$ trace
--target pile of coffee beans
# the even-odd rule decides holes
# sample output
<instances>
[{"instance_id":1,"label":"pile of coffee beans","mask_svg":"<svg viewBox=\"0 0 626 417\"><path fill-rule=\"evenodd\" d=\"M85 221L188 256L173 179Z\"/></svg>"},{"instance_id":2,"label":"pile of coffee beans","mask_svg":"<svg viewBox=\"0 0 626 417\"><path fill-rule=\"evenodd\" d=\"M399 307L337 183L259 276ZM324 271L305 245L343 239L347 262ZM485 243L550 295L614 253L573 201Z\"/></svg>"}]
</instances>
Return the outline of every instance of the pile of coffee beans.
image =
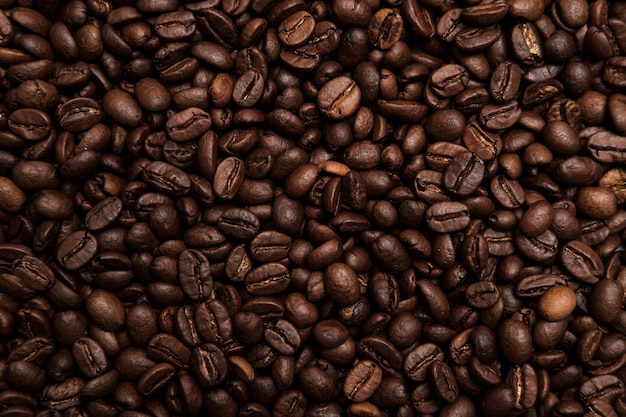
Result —
<instances>
[{"instance_id":1,"label":"pile of coffee beans","mask_svg":"<svg viewBox=\"0 0 626 417\"><path fill-rule=\"evenodd\" d=\"M626 417L626 255L626 3L606 0L19 0L0 0L0 417L509 417Z\"/></svg>"}]
</instances>

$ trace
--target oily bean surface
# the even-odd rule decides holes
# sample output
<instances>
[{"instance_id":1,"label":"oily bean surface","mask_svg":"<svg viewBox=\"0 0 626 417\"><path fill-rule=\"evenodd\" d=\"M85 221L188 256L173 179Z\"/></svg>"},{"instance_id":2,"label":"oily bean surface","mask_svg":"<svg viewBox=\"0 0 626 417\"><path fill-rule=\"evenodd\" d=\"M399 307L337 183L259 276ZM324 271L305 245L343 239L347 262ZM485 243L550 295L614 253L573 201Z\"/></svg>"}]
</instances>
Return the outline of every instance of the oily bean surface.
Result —
<instances>
[{"instance_id":1,"label":"oily bean surface","mask_svg":"<svg viewBox=\"0 0 626 417\"><path fill-rule=\"evenodd\" d=\"M474 417L626 417L626 255L626 7L620 1L550 0L367 0L137 0L2 0L0 18L0 417L162 417L175 416L340 417Z\"/></svg>"}]
</instances>

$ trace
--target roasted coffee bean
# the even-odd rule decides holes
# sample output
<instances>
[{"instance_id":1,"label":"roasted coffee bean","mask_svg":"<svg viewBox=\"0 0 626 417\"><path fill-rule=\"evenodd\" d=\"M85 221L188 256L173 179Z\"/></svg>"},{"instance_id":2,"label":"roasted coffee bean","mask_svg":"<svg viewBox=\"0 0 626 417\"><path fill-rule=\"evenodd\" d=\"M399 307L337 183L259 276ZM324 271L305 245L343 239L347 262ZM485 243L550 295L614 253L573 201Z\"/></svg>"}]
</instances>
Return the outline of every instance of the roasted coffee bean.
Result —
<instances>
[{"instance_id":1,"label":"roasted coffee bean","mask_svg":"<svg viewBox=\"0 0 626 417\"><path fill-rule=\"evenodd\" d=\"M30 255L26 255L16 260L15 260L12 266L12 273L21 279L21 282L33 290L42 291L49 289L55 283L56 279L52 270L41 260Z\"/></svg>"},{"instance_id":2,"label":"roasted coffee bean","mask_svg":"<svg viewBox=\"0 0 626 417\"><path fill-rule=\"evenodd\" d=\"M82 373L91 378L101 375L109 370L110 364L104 351L97 341L89 338L80 338L73 344L72 353L78 367Z\"/></svg>"},{"instance_id":3,"label":"roasted coffee bean","mask_svg":"<svg viewBox=\"0 0 626 417\"><path fill-rule=\"evenodd\" d=\"M444 354L436 345L427 343L419 346L412 350L406 357L404 361L403 370L410 379L417 382L425 381L429 375L430 369L436 361L440 361L444 358Z\"/></svg>"},{"instance_id":4,"label":"roasted coffee bean","mask_svg":"<svg viewBox=\"0 0 626 417\"><path fill-rule=\"evenodd\" d=\"M224 233L238 239L250 239L256 235L260 226L260 223L257 217L252 213L244 209L233 208L225 211L218 222L218 228Z\"/></svg>"},{"instance_id":5,"label":"roasted coffee bean","mask_svg":"<svg viewBox=\"0 0 626 417\"><path fill-rule=\"evenodd\" d=\"M98 242L95 237L91 233L82 231L77 231L68 235L59 245L57 249L57 259L60 264L69 270L76 270L87 264L96 254L98 247Z\"/></svg>"},{"instance_id":6,"label":"roasted coffee bean","mask_svg":"<svg viewBox=\"0 0 626 417\"><path fill-rule=\"evenodd\" d=\"M123 202L118 197L109 197L95 204L85 216L85 225L87 229L93 232L100 232L114 225L115 222L119 219L122 214L123 208Z\"/></svg>"},{"instance_id":7,"label":"roasted coffee bean","mask_svg":"<svg viewBox=\"0 0 626 417\"><path fill-rule=\"evenodd\" d=\"M281 263L267 263L251 270L247 273L245 279L247 291L255 295L269 295L278 293L286 289L289 285L291 279L288 270Z\"/></svg>"},{"instance_id":8,"label":"roasted coffee bean","mask_svg":"<svg viewBox=\"0 0 626 417\"><path fill-rule=\"evenodd\" d=\"M466 147L477 155L484 161L490 161L500 154L502 150L503 144L499 136L495 133L488 132L481 128L477 122L471 122L467 127L463 136L463 141Z\"/></svg>"},{"instance_id":9,"label":"roasted coffee bean","mask_svg":"<svg viewBox=\"0 0 626 417\"><path fill-rule=\"evenodd\" d=\"M589 306L590 312L593 318L602 323L608 323L613 321L618 315L624 296L621 284L617 281L606 279L601 279L594 287L589 299Z\"/></svg>"},{"instance_id":10,"label":"roasted coffee bean","mask_svg":"<svg viewBox=\"0 0 626 417\"><path fill-rule=\"evenodd\" d=\"M224 199L230 199L234 198L240 187L244 179L245 171L245 165L243 161L235 157L229 157L222 161L216 168L214 176L213 188L217 196Z\"/></svg>"},{"instance_id":11,"label":"roasted coffee bean","mask_svg":"<svg viewBox=\"0 0 626 417\"><path fill-rule=\"evenodd\" d=\"M554 220L554 210L551 204L544 200L540 200L530 205L528 209L520 220L518 227L520 232L527 236L532 237L537 236L547 230Z\"/></svg>"},{"instance_id":12,"label":"roasted coffee bean","mask_svg":"<svg viewBox=\"0 0 626 417\"><path fill-rule=\"evenodd\" d=\"M583 282L592 284L597 282L604 272L604 266L596 253L587 245L579 241L575 240L565 244L561 250L560 257L564 267L576 278Z\"/></svg>"},{"instance_id":13,"label":"roasted coffee bean","mask_svg":"<svg viewBox=\"0 0 626 417\"><path fill-rule=\"evenodd\" d=\"M475 191L482 181L485 174L485 163L476 154L469 152L465 152L454 157L444 174L444 186L449 190L460 196L466 196Z\"/></svg>"},{"instance_id":14,"label":"roasted coffee bean","mask_svg":"<svg viewBox=\"0 0 626 417\"><path fill-rule=\"evenodd\" d=\"M573 311L576 306L576 297L574 291L564 286L558 285L552 287L543 294L539 302L539 312L544 319L552 321L558 321L564 319Z\"/></svg>"},{"instance_id":15,"label":"roasted coffee bean","mask_svg":"<svg viewBox=\"0 0 626 417\"><path fill-rule=\"evenodd\" d=\"M154 336L150 341L147 348L148 350L148 355L156 360L170 363L176 367L180 368L184 365L189 363L190 357L190 350L177 339L170 335L161 333Z\"/></svg>"},{"instance_id":16,"label":"roasted coffee bean","mask_svg":"<svg viewBox=\"0 0 626 417\"><path fill-rule=\"evenodd\" d=\"M357 363L350 371L347 375L343 387L343 393L350 401L357 402L362 402L368 399L373 394L380 384L382 380L382 370L375 364L368 360L364 360Z\"/></svg>"},{"instance_id":17,"label":"roasted coffee bean","mask_svg":"<svg viewBox=\"0 0 626 417\"><path fill-rule=\"evenodd\" d=\"M354 80L346 76L342 76L333 79L324 84L317 95L317 103L320 110L324 115L332 119L337 120L345 119L355 112L361 99L361 93L360 89Z\"/></svg>"},{"instance_id":18,"label":"roasted coffee bean","mask_svg":"<svg viewBox=\"0 0 626 417\"><path fill-rule=\"evenodd\" d=\"M403 20L398 9L381 9L373 15L370 19L368 30L368 35L370 43L376 47L385 50L389 49L400 39L403 28Z\"/></svg>"},{"instance_id":19,"label":"roasted coffee bean","mask_svg":"<svg viewBox=\"0 0 626 417\"><path fill-rule=\"evenodd\" d=\"M120 328L124 323L125 319L123 306L119 298L109 291L101 290L95 290L90 293L85 303L86 305L87 312L95 323L105 331L114 331Z\"/></svg>"},{"instance_id":20,"label":"roasted coffee bean","mask_svg":"<svg viewBox=\"0 0 626 417\"><path fill-rule=\"evenodd\" d=\"M200 384L207 388L216 386L218 384L225 378L228 372L226 359L222 351L214 345L208 344L204 344L194 349L191 355L191 359L195 375L198 377Z\"/></svg>"},{"instance_id":21,"label":"roasted coffee bean","mask_svg":"<svg viewBox=\"0 0 626 417\"><path fill-rule=\"evenodd\" d=\"M469 76L465 68L456 64L447 64L432 72L430 76L430 85L434 93L443 98L446 98L454 96L462 92L466 87L469 80Z\"/></svg>"},{"instance_id":22,"label":"roasted coffee bean","mask_svg":"<svg viewBox=\"0 0 626 417\"><path fill-rule=\"evenodd\" d=\"M425 215L426 224L429 228L438 233L448 233L463 230L469 223L470 219L467 206L459 202L438 202L429 207Z\"/></svg>"},{"instance_id":23,"label":"roasted coffee bean","mask_svg":"<svg viewBox=\"0 0 626 417\"><path fill-rule=\"evenodd\" d=\"M299 348L301 341L300 336L296 328L289 322L285 320L277 320L268 326L265 331L264 336L268 344L280 353L287 355L294 354Z\"/></svg>"},{"instance_id":24,"label":"roasted coffee bean","mask_svg":"<svg viewBox=\"0 0 626 417\"><path fill-rule=\"evenodd\" d=\"M511 319L507 319L498 327L498 339L500 350L503 354L505 358L515 364L520 365L528 361L532 353L532 336L530 330L527 325L520 321Z\"/></svg>"},{"instance_id":25,"label":"roasted coffee bean","mask_svg":"<svg viewBox=\"0 0 626 417\"><path fill-rule=\"evenodd\" d=\"M305 11L298 11L285 19L278 28L278 38L283 44L289 47L297 47L306 43L313 33L315 25L315 19L311 14Z\"/></svg>"},{"instance_id":26,"label":"roasted coffee bean","mask_svg":"<svg viewBox=\"0 0 626 417\"><path fill-rule=\"evenodd\" d=\"M194 300L201 300L211 296L213 289L213 282L209 262L207 258L199 251L195 250L185 249L180 254L178 258L178 278L182 288L187 296Z\"/></svg>"},{"instance_id":27,"label":"roasted coffee bean","mask_svg":"<svg viewBox=\"0 0 626 417\"><path fill-rule=\"evenodd\" d=\"M156 365L142 375L137 384L138 391L143 395L150 395L156 392L169 383L175 375L175 367L168 363L164 363Z\"/></svg>"},{"instance_id":28,"label":"roasted coffee bean","mask_svg":"<svg viewBox=\"0 0 626 417\"><path fill-rule=\"evenodd\" d=\"M448 365L440 361L435 361L430 367L429 376L435 392L438 397L445 402L449 404L453 403L458 397L459 390L456 378Z\"/></svg>"},{"instance_id":29,"label":"roasted coffee bean","mask_svg":"<svg viewBox=\"0 0 626 417\"><path fill-rule=\"evenodd\" d=\"M485 281L481 281L470 285L467 289L466 296L468 304L473 307L479 309L488 309L497 303L499 297L499 293L496 285L491 282Z\"/></svg>"},{"instance_id":30,"label":"roasted coffee bean","mask_svg":"<svg viewBox=\"0 0 626 417\"><path fill-rule=\"evenodd\" d=\"M334 348L344 343L348 339L349 335L347 328L339 322L335 320L325 320L317 323L313 328L313 335L317 343L324 348Z\"/></svg>"}]
</instances>

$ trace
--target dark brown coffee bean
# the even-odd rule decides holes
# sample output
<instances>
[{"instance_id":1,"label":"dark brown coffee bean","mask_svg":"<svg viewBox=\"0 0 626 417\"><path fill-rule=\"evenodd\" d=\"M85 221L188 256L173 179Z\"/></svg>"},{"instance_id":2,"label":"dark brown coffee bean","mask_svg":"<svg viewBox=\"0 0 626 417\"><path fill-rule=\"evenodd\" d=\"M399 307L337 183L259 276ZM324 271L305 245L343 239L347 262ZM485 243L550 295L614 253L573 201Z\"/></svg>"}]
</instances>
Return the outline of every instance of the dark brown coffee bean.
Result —
<instances>
[{"instance_id":1,"label":"dark brown coffee bean","mask_svg":"<svg viewBox=\"0 0 626 417\"><path fill-rule=\"evenodd\" d=\"M211 275L210 267L208 259L199 251L187 249L181 252L178 258L178 278L182 288L187 296L194 300L201 300L211 296L213 289L213 281Z\"/></svg>"},{"instance_id":2,"label":"dark brown coffee bean","mask_svg":"<svg viewBox=\"0 0 626 417\"><path fill-rule=\"evenodd\" d=\"M295 327L290 322L281 319L270 324L266 329L264 333L265 339L269 345L279 352L285 355L292 355L299 349L301 341L300 335Z\"/></svg>"},{"instance_id":3,"label":"dark brown coffee bean","mask_svg":"<svg viewBox=\"0 0 626 417\"><path fill-rule=\"evenodd\" d=\"M239 189L244 179L245 165L243 161L235 157L229 157L222 161L217 167L215 171L213 187L216 194L221 198L226 199L230 199L234 198Z\"/></svg>"},{"instance_id":4,"label":"dark brown coffee bean","mask_svg":"<svg viewBox=\"0 0 626 417\"><path fill-rule=\"evenodd\" d=\"M348 399L354 402L362 402L368 399L378 387L382 380L382 370L375 364L371 361L365 360L357 363L350 371L346 377L343 387L343 393Z\"/></svg>"},{"instance_id":5,"label":"dark brown coffee bean","mask_svg":"<svg viewBox=\"0 0 626 417\"><path fill-rule=\"evenodd\" d=\"M285 46L294 48L303 45L310 38L313 33L315 25L315 19L311 14L305 11L298 11L282 21L278 28L278 38Z\"/></svg>"},{"instance_id":6,"label":"dark brown coffee bean","mask_svg":"<svg viewBox=\"0 0 626 417\"><path fill-rule=\"evenodd\" d=\"M170 94L166 88L158 80L151 78L143 78L136 83L135 88L135 95L139 104L146 110L152 112L159 112L167 110L170 106L171 98Z\"/></svg>"},{"instance_id":7,"label":"dark brown coffee bean","mask_svg":"<svg viewBox=\"0 0 626 417\"><path fill-rule=\"evenodd\" d=\"M70 234L61 242L57 250L57 259L60 264L69 270L76 270L87 264L96 254L98 247L98 243L95 237L90 232L78 231Z\"/></svg>"},{"instance_id":8,"label":"dark brown coffee bean","mask_svg":"<svg viewBox=\"0 0 626 417\"><path fill-rule=\"evenodd\" d=\"M515 46L513 52L518 60L524 65L533 66L539 65L543 59L543 54L542 43L536 28L532 23L521 23L514 26L511 32L511 41Z\"/></svg>"},{"instance_id":9,"label":"dark brown coffee bean","mask_svg":"<svg viewBox=\"0 0 626 417\"><path fill-rule=\"evenodd\" d=\"M43 291L48 289L55 283L56 279L52 270L41 260L35 257L27 255L15 260L12 266L12 273L18 277L23 284L37 291Z\"/></svg>"},{"instance_id":10,"label":"dark brown coffee bean","mask_svg":"<svg viewBox=\"0 0 626 417\"><path fill-rule=\"evenodd\" d=\"M156 365L142 375L137 384L138 391L143 395L150 395L156 392L169 383L175 375L175 367L168 363L163 363Z\"/></svg>"},{"instance_id":11,"label":"dark brown coffee bean","mask_svg":"<svg viewBox=\"0 0 626 417\"><path fill-rule=\"evenodd\" d=\"M50 133L51 127L51 122L49 117L43 111L32 108L26 108L14 111L9 115L8 126L13 133L28 141L38 141L44 139Z\"/></svg>"},{"instance_id":12,"label":"dark brown coffee bean","mask_svg":"<svg viewBox=\"0 0 626 417\"><path fill-rule=\"evenodd\" d=\"M111 227L119 218L122 214L123 206L123 202L118 197L109 197L96 204L87 214L85 218L85 225L90 231L99 232Z\"/></svg>"},{"instance_id":13,"label":"dark brown coffee bean","mask_svg":"<svg viewBox=\"0 0 626 417\"><path fill-rule=\"evenodd\" d=\"M470 220L467 206L459 202L438 202L429 207L426 213L425 218L428 227L432 230L438 233L445 233L462 230L468 225Z\"/></svg>"},{"instance_id":14,"label":"dark brown coffee bean","mask_svg":"<svg viewBox=\"0 0 626 417\"><path fill-rule=\"evenodd\" d=\"M143 117L141 109L139 105L131 95L120 89L112 89L106 93L103 99L103 108L115 121L125 126L132 127L137 127L142 121Z\"/></svg>"},{"instance_id":15,"label":"dark brown coffee bean","mask_svg":"<svg viewBox=\"0 0 626 417\"><path fill-rule=\"evenodd\" d=\"M378 11L370 18L368 30L368 35L370 43L379 49L386 50L390 49L400 39L403 29L403 21L399 11L396 9L382 9Z\"/></svg>"},{"instance_id":16,"label":"dark brown coffee bean","mask_svg":"<svg viewBox=\"0 0 626 417\"><path fill-rule=\"evenodd\" d=\"M515 320L509 319L501 323L498 329L498 339L501 351L508 360L515 364L520 365L528 361L532 352L532 336L529 328L523 322Z\"/></svg>"},{"instance_id":17,"label":"dark brown coffee bean","mask_svg":"<svg viewBox=\"0 0 626 417\"><path fill-rule=\"evenodd\" d=\"M259 219L252 213L244 209L234 208L225 211L218 222L218 228L225 234L238 239L249 239L255 236L258 232L260 225Z\"/></svg>"},{"instance_id":18,"label":"dark brown coffee bean","mask_svg":"<svg viewBox=\"0 0 626 417\"><path fill-rule=\"evenodd\" d=\"M169 363L179 368L186 364L189 364L191 351L186 347L177 339L173 336L161 333L154 336L150 341L147 348L148 350L148 355L155 360Z\"/></svg>"},{"instance_id":19,"label":"dark brown coffee bean","mask_svg":"<svg viewBox=\"0 0 626 417\"><path fill-rule=\"evenodd\" d=\"M274 407L273 414L277 417L285 417L289 416L300 417L304 417L304 415L307 404L306 398L302 392L298 390L288 390L279 395Z\"/></svg>"},{"instance_id":20,"label":"dark brown coffee bean","mask_svg":"<svg viewBox=\"0 0 626 417\"><path fill-rule=\"evenodd\" d=\"M103 290L94 290L89 296L86 302L86 308L89 315L95 323L105 331L114 331L123 326L125 319L124 309L120 300L111 292Z\"/></svg>"},{"instance_id":21,"label":"dark brown coffee bean","mask_svg":"<svg viewBox=\"0 0 626 417\"><path fill-rule=\"evenodd\" d=\"M317 104L322 114L332 119L337 120L345 119L354 113L357 109L361 99L361 93L360 89L354 80L346 76L340 76L329 81L322 86L317 96Z\"/></svg>"},{"instance_id":22,"label":"dark brown coffee bean","mask_svg":"<svg viewBox=\"0 0 626 417\"><path fill-rule=\"evenodd\" d=\"M191 359L194 372L202 386L208 388L215 387L226 377L228 372L226 359L223 353L217 346L210 344L204 344L194 349L191 355Z\"/></svg>"},{"instance_id":23,"label":"dark brown coffee bean","mask_svg":"<svg viewBox=\"0 0 626 417\"><path fill-rule=\"evenodd\" d=\"M248 71L239 77L233 88L232 97L234 102L239 106L245 108L253 107L261 99L265 81L262 75L255 71Z\"/></svg>"},{"instance_id":24,"label":"dark brown coffee bean","mask_svg":"<svg viewBox=\"0 0 626 417\"><path fill-rule=\"evenodd\" d=\"M532 237L537 236L545 231L551 225L554 218L554 211L552 205L545 200L541 200L531 204L519 223L519 231L527 236Z\"/></svg>"},{"instance_id":25,"label":"dark brown coffee bean","mask_svg":"<svg viewBox=\"0 0 626 417\"><path fill-rule=\"evenodd\" d=\"M77 364L82 373L91 378L101 375L109 370L110 364L104 351L97 341L89 338L80 338L73 344L72 353Z\"/></svg>"},{"instance_id":26,"label":"dark brown coffee bean","mask_svg":"<svg viewBox=\"0 0 626 417\"><path fill-rule=\"evenodd\" d=\"M350 306L357 302L360 296L360 285L356 273L348 265L341 263L333 263L326 268L323 279L325 289L327 293L336 304L340 306Z\"/></svg>"},{"instance_id":27,"label":"dark brown coffee bean","mask_svg":"<svg viewBox=\"0 0 626 417\"><path fill-rule=\"evenodd\" d=\"M429 372L429 376L434 389L435 394L445 402L449 404L454 403L458 397L459 393L458 385L455 377L452 371L448 365L442 362L437 360L430 367Z\"/></svg>"},{"instance_id":28,"label":"dark brown coffee bean","mask_svg":"<svg viewBox=\"0 0 626 417\"><path fill-rule=\"evenodd\" d=\"M186 142L202 135L210 129L212 124L212 120L210 115L201 109L193 107L191 107L171 116L167 121L166 126L166 130L169 137L176 142Z\"/></svg>"},{"instance_id":29,"label":"dark brown coffee bean","mask_svg":"<svg viewBox=\"0 0 626 417\"><path fill-rule=\"evenodd\" d=\"M576 278L583 282L592 284L597 282L604 272L604 266L595 251L587 245L579 241L575 240L566 244L562 249L560 255L561 261L564 267Z\"/></svg>"},{"instance_id":30,"label":"dark brown coffee bean","mask_svg":"<svg viewBox=\"0 0 626 417\"><path fill-rule=\"evenodd\" d=\"M485 166L483 160L479 158L476 154L469 152L465 152L454 157L445 172L443 178L445 187L456 194L462 196L466 196L474 192L481 182L485 173Z\"/></svg>"},{"instance_id":31,"label":"dark brown coffee bean","mask_svg":"<svg viewBox=\"0 0 626 417\"><path fill-rule=\"evenodd\" d=\"M471 122L467 127L463 136L463 141L469 150L475 153L484 161L489 161L495 158L502 150L503 144L499 136L495 133L487 132L475 122Z\"/></svg>"},{"instance_id":32,"label":"dark brown coffee bean","mask_svg":"<svg viewBox=\"0 0 626 417\"><path fill-rule=\"evenodd\" d=\"M490 80L489 91L494 100L500 103L504 103L513 99L514 99L519 89L521 78L521 70L518 65L509 60L500 64L495 68Z\"/></svg>"},{"instance_id":33,"label":"dark brown coffee bean","mask_svg":"<svg viewBox=\"0 0 626 417\"><path fill-rule=\"evenodd\" d=\"M278 293L284 290L288 287L291 280L289 272L286 267L279 263L275 263L267 263L251 270L247 273L245 279L247 291L254 295L270 295Z\"/></svg>"},{"instance_id":34,"label":"dark brown coffee bean","mask_svg":"<svg viewBox=\"0 0 626 417\"><path fill-rule=\"evenodd\" d=\"M432 72L430 78L430 84L433 92L443 98L446 98L454 96L462 92L466 87L469 80L469 76L465 68L459 65L453 64L447 64Z\"/></svg>"},{"instance_id":35,"label":"dark brown coffee bean","mask_svg":"<svg viewBox=\"0 0 626 417\"><path fill-rule=\"evenodd\" d=\"M466 297L468 304L473 307L480 309L486 309L495 305L499 297L499 293L495 284L487 281L482 281L470 285L467 290Z\"/></svg>"},{"instance_id":36,"label":"dark brown coffee bean","mask_svg":"<svg viewBox=\"0 0 626 417\"><path fill-rule=\"evenodd\" d=\"M593 318L602 323L608 323L613 321L618 315L624 296L621 284L619 282L607 279L601 279L594 287L589 299L589 304L590 312Z\"/></svg>"},{"instance_id":37,"label":"dark brown coffee bean","mask_svg":"<svg viewBox=\"0 0 626 417\"><path fill-rule=\"evenodd\" d=\"M429 374L431 368L436 361L441 361L444 357L443 352L434 344L427 343L419 346L412 350L406 357L404 361L403 370L410 379L416 382L421 382L426 380Z\"/></svg>"}]
</instances>

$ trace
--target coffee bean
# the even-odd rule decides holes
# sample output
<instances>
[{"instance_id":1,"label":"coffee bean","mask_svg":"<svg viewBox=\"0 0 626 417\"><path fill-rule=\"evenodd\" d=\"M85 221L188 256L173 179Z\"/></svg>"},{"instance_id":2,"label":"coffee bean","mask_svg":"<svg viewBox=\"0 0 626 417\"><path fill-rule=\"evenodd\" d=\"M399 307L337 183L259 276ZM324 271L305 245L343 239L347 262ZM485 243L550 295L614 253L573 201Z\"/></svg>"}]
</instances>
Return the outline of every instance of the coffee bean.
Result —
<instances>
[{"instance_id":1,"label":"coffee bean","mask_svg":"<svg viewBox=\"0 0 626 417\"><path fill-rule=\"evenodd\" d=\"M187 296L194 300L201 300L210 296L213 290L213 282L208 259L199 251L195 250L185 249L180 254L178 258L178 278L182 288Z\"/></svg>"},{"instance_id":2,"label":"coffee bean","mask_svg":"<svg viewBox=\"0 0 626 417\"><path fill-rule=\"evenodd\" d=\"M0 177L0 209L12 212L18 212L26 201L26 197L24 193L11 179L4 177Z\"/></svg>"},{"instance_id":3,"label":"coffee bean","mask_svg":"<svg viewBox=\"0 0 626 417\"><path fill-rule=\"evenodd\" d=\"M587 283L596 283L602 275L604 271L604 267L596 253L587 245L579 241L575 240L568 243L562 248L560 257L564 267L578 279Z\"/></svg>"},{"instance_id":4,"label":"coffee bean","mask_svg":"<svg viewBox=\"0 0 626 417\"><path fill-rule=\"evenodd\" d=\"M417 382L425 381L430 371L430 369L436 361L441 361L445 355L443 353L436 345L427 343L419 346L412 350L406 357L404 361L403 370L410 379Z\"/></svg>"},{"instance_id":5,"label":"coffee bean","mask_svg":"<svg viewBox=\"0 0 626 417\"><path fill-rule=\"evenodd\" d=\"M578 192L575 199L576 204L581 213L590 218L602 220L610 217L616 212L616 196L604 187L583 187Z\"/></svg>"},{"instance_id":6,"label":"coffee bean","mask_svg":"<svg viewBox=\"0 0 626 417\"><path fill-rule=\"evenodd\" d=\"M624 296L621 284L616 281L605 279L601 279L594 287L590 296L589 303L590 312L593 318L602 323L607 323L613 321L619 312L619 307L621 304Z\"/></svg>"},{"instance_id":7,"label":"coffee bean","mask_svg":"<svg viewBox=\"0 0 626 417\"><path fill-rule=\"evenodd\" d=\"M465 152L454 157L444 174L444 186L449 190L460 196L466 196L471 194L478 186L481 183L485 173L485 166L483 160L479 158L476 154L469 152Z\"/></svg>"},{"instance_id":8,"label":"coffee bean","mask_svg":"<svg viewBox=\"0 0 626 417\"><path fill-rule=\"evenodd\" d=\"M260 226L260 222L256 216L250 212L244 209L233 208L225 211L218 222L218 228L227 235L240 239L250 239L256 235Z\"/></svg>"},{"instance_id":9,"label":"coffee bean","mask_svg":"<svg viewBox=\"0 0 626 417\"><path fill-rule=\"evenodd\" d=\"M281 263L267 263L251 270L247 273L245 279L247 291L255 295L270 295L278 293L286 289L289 285L291 279L288 271Z\"/></svg>"},{"instance_id":10,"label":"coffee bean","mask_svg":"<svg viewBox=\"0 0 626 417\"><path fill-rule=\"evenodd\" d=\"M28 287L38 291L43 291L48 289L53 286L56 280L54 273L43 261L35 257L28 255L26 255L14 261L12 267L12 273L20 278L21 282Z\"/></svg>"},{"instance_id":11,"label":"coffee bean","mask_svg":"<svg viewBox=\"0 0 626 417\"><path fill-rule=\"evenodd\" d=\"M355 112L361 99L361 93L360 89L354 80L346 76L342 76L333 79L324 84L317 95L317 104L322 114L332 119L337 120L345 119Z\"/></svg>"},{"instance_id":12,"label":"coffee bean","mask_svg":"<svg viewBox=\"0 0 626 417\"><path fill-rule=\"evenodd\" d=\"M235 157L228 157L218 165L215 171L213 189L220 198L231 199L235 196L244 179L245 165L243 161Z\"/></svg>"},{"instance_id":13,"label":"coffee bean","mask_svg":"<svg viewBox=\"0 0 626 417\"><path fill-rule=\"evenodd\" d=\"M323 277L324 286L328 294L332 298L334 302L341 306L350 306L357 302L360 296L360 285L356 273L348 265L341 263L333 263L327 267Z\"/></svg>"},{"instance_id":14,"label":"coffee bean","mask_svg":"<svg viewBox=\"0 0 626 417\"><path fill-rule=\"evenodd\" d=\"M400 38L403 28L403 21L399 11L396 9L381 9L373 15L370 19L368 30L368 35L370 43L376 47L385 50L390 49Z\"/></svg>"},{"instance_id":15,"label":"coffee bean","mask_svg":"<svg viewBox=\"0 0 626 417\"><path fill-rule=\"evenodd\" d=\"M132 127L137 127L142 121L143 116L140 107L136 101L131 95L120 89L112 89L105 94L103 101L103 108L115 121L125 126Z\"/></svg>"},{"instance_id":16,"label":"coffee bean","mask_svg":"<svg viewBox=\"0 0 626 417\"><path fill-rule=\"evenodd\" d=\"M103 349L95 340L88 338L80 338L73 344L72 352L77 365L82 372L88 377L93 378L107 372L110 364Z\"/></svg>"},{"instance_id":17,"label":"coffee bean","mask_svg":"<svg viewBox=\"0 0 626 417\"><path fill-rule=\"evenodd\" d=\"M300 336L296 328L289 322L285 320L278 320L270 324L266 329L264 335L266 340L269 345L279 352L286 355L294 354L299 348L301 341Z\"/></svg>"},{"instance_id":18,"label":"coffee bean","mask_svg":"<svg viewBox=\"0 0 626 417\"><path fill-rule=\"evenodd\" d=\"M57 251L57 260L61 265L70 270L78 269L87 264L95 255L98 248L98 243L95 237L91 233L83 231L77 231L68 235L59 245Z\"/></svg>"},{"instance_id":19,"label":"coffee bean","mask_svg":"<svg viewBox=\"0 0 626 417\"><path fill-rule=\"evenodd\" d=\"M445 403L453 403L458 397L458 385L455 377L452 371L448 365L440 361L435 361L430 368L429 374L431 382L434 387L435 392Z\"/></svg>"},{"instance_id":20,"label":"coffee bean","mask_svg":"<svg viewBox=\"0 0 626 417\"><path fill-rule=\"evenodd\" d=\"M94 290L89 296L86 303L87 312L97 325L106 331L114 331L123 326L125 320L124 309L120 300L111 292L103 290Z\"/></svg>"},{"instance_id":21,"label":"coffee bean","mask_svg":"<svg viewBox=\"0 0 626 417\"><path fill-rule=\"evenodd\" d=\"M199 379L201 384L206 387L211 387L215 386L225 378L227 373L227 364L224 355L216 346L210 344L206 344L194 349L191 356L192 364L193 362L195 372Z\"/></svg>"},{"instance_id":22,"label":"coffee bean","mask_svg":"<svg viewBox=\"0 0 626 417\"><path fill-rule=\"evenodd\" d=\"M167 135L173 140L177 142L186 142L205 133L211 128L212 122L210 115L199 108L191 107L175 114L169 118L166 127Z\"/></svg>"},{"instance_id":23,"label":"coffee bean","mask_svg":"<svg viewBox=\"0 0 626 417\"><path fill-rule=\"evenodd\" d=\"M529 360L532 351L532 347L531 343L532 337L529 328L521 321L511 319L507 319L498 327L498 338L500 350L507 359L513 363L519 365Z\"/></svg>"},{"instance_id":24,"label":"coffee bean","mask_svg":"<svg viewBox=\"0 0 626 417\"><path fill-rule=\"evenodd\" d=\"M348 399L354 402L363 402L369 398L379 386L382 380L382 370L375 364L368 360L364 360L357 363L350 371L346 377L343 387L343 393Z\"/></svg>"},{"instance_id":25,"label":"coffee bean","mask_svg":"<svg viewBox=\"0 0 626 417\"><path fill-rule=\"evenodd\" d=\"M468 225L470 220L467 206L459 202L440 202L432 205L427 211L425 217L428 227L434 231L440 233L445 233L457 231L464 229Z\"/></svg>"},{"instance_id":26,"label":"coffee bean","mask_svg":"<svg viewBox=\"0 0 626 417\"><path fill-rule=\"evenodd\" d=\"M552 321L559 321L569 316L576 306L576 297L574 291L567 287L559 285L552 287L541 296L539 303L539 312L544 319Z\"/></svg>"}]
</instances>

